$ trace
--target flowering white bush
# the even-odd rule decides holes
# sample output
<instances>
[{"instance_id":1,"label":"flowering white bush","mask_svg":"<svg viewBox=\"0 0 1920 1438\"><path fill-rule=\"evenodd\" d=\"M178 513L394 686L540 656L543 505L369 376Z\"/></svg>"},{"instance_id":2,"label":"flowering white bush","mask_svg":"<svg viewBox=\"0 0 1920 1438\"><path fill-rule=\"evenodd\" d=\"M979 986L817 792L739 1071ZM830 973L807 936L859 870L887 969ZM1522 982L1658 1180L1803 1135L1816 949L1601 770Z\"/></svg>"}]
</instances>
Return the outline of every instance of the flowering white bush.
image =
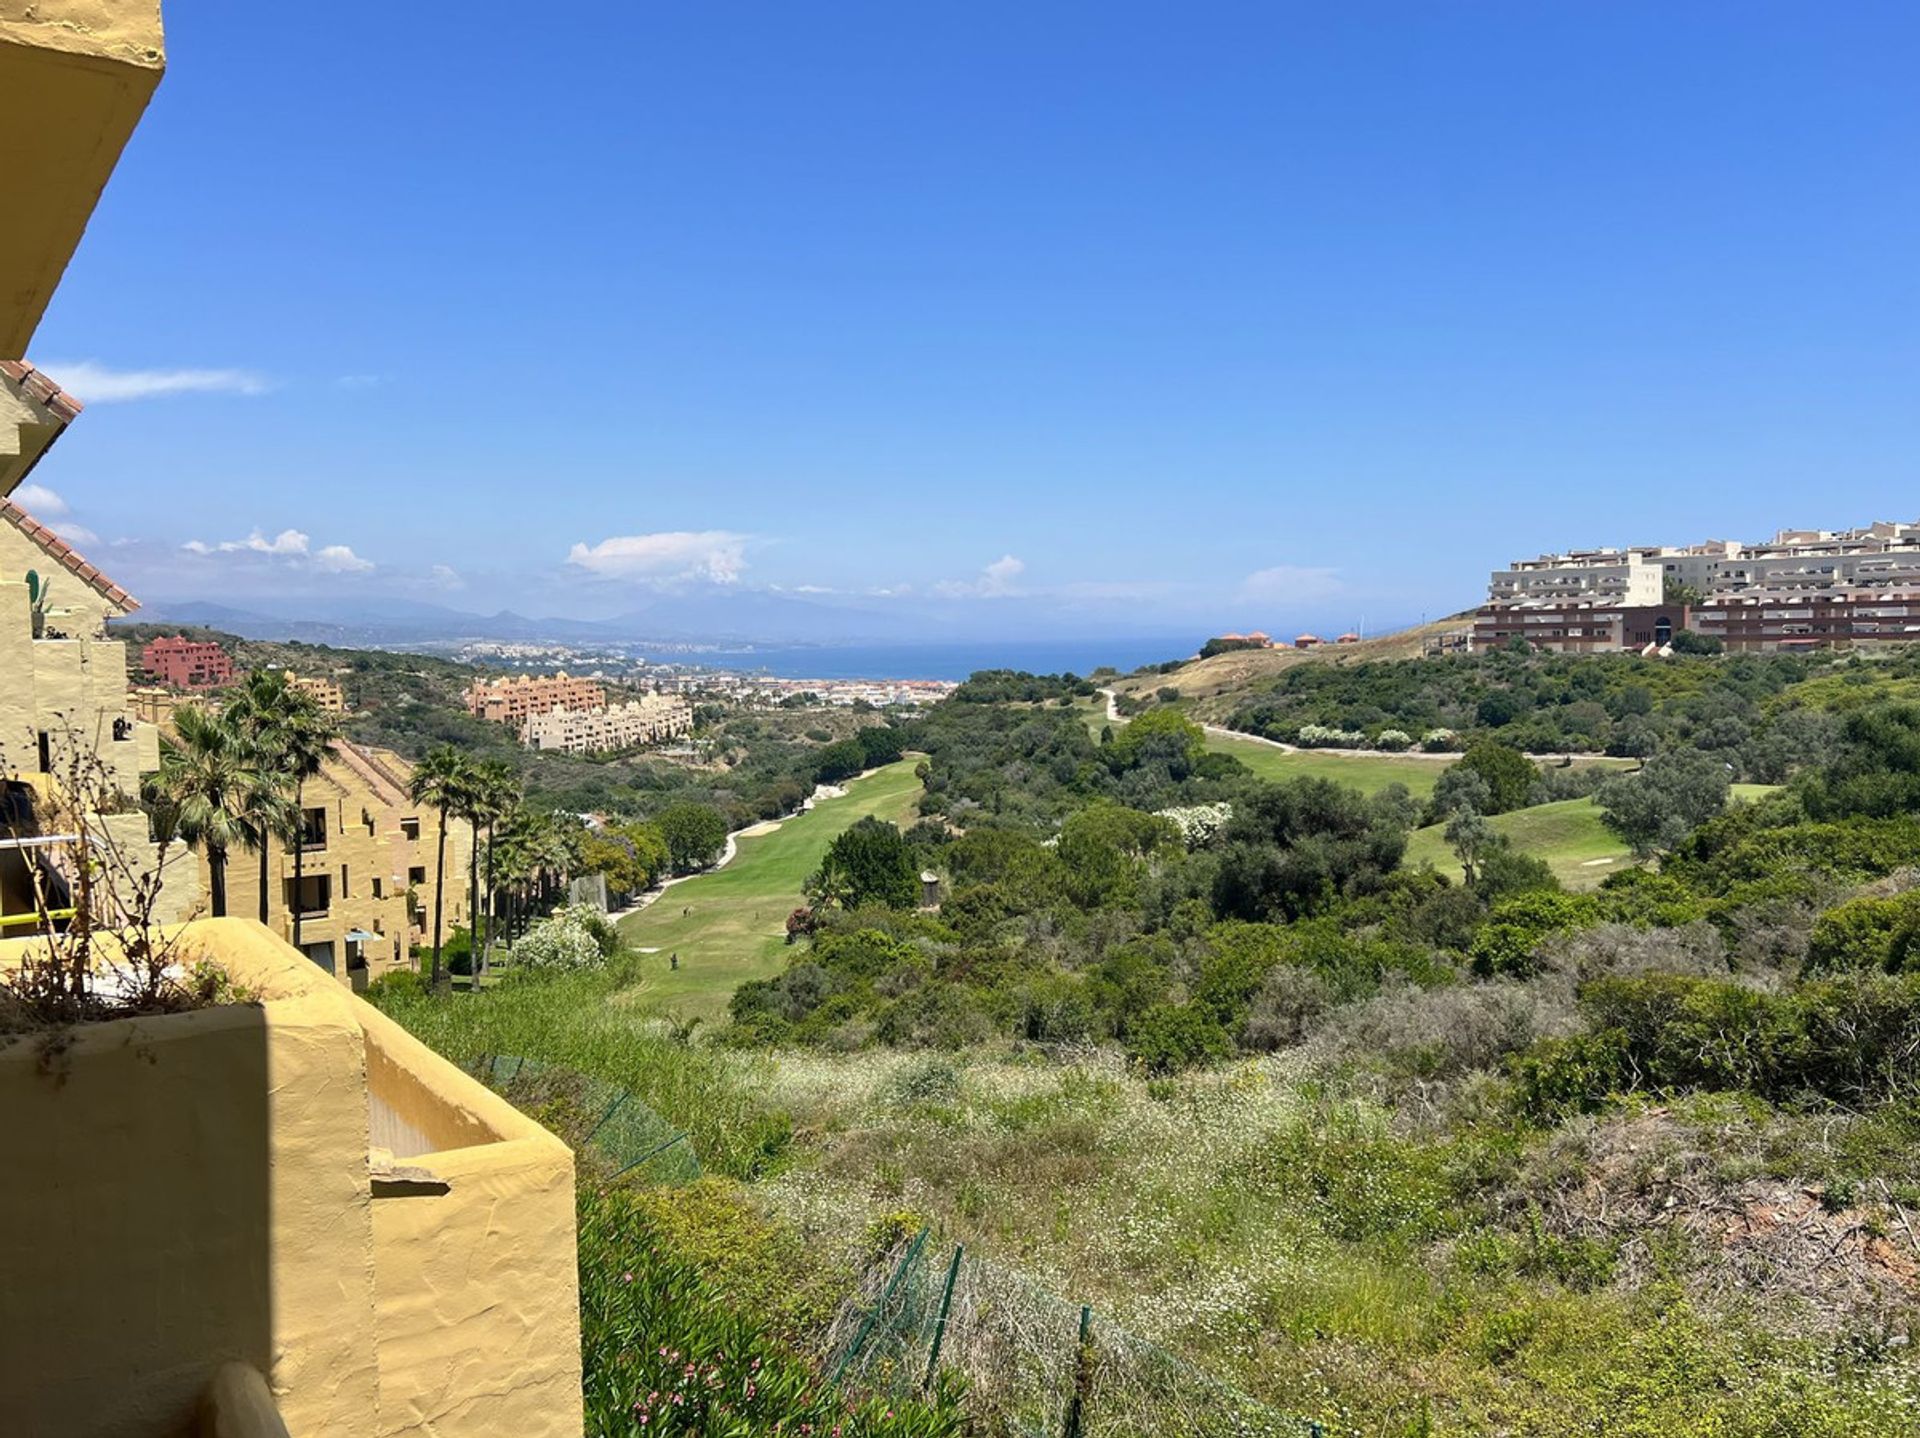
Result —
<instances>
[{"instance_id":1,"label":"flowering white bush","mask_svg":"<svg viewBox=\"0 0 1920 1438\"><path fill-rule=\"evenodd\" d=\"M1400 752L1409 749L1413 743L1412 737L1404 731L1390 728L1381 730L1374 742L1374 747L1380 750L1390 752Z\"/></svg>"},{"instance_id":2,"label":"flowering white bush","mask_svg":"<svg viewBox=\"0 0 1920 1438\"><path fill-rule=\"evenodd\" d=\"M1459 735L1454 731L1446 728L1436 728L1425 732L1420 741L1421 749L1428 752L1452 752L1460 747Z\"/></svg>"},{"instance_id":3,"label":"flowering white bush","mask_svg":"<svg viewBox=\"0 0 1920 1438\"><path fill-rule=\"evenodd\" d=\"M1232 804L1224 801L1214 803L1166 809L1156 812L1156 816L1169 820L1179 831L1183 844L1190 849L1203 846L1215 838L1232 817Z\"/></svg>"},{"instance_id":4,"label":"flowering white bush","mask_svg":"<svg viewBox=\"0 0 1920 1438\"><path fill-rule=\"evenodd\" d=\"M534 923L514 946L512 952L515 963L527 969L554 972L596 968L605 964L606 956L586 910L576 906L557 908L552 916Z\"/></svg>"},{"instance_id":5,"label":"flowering white bush","mask_svg":"<svg viewBox=\"0 0 1920 1438\"><path fill-rule=\"evenodd\" d=\"M1312 723L1301 726L1298 732L1297 741L1303 747L1360 748L1367 747L1367 736L1362 731L1350 731Z\"/></svg>"}]
</instances>

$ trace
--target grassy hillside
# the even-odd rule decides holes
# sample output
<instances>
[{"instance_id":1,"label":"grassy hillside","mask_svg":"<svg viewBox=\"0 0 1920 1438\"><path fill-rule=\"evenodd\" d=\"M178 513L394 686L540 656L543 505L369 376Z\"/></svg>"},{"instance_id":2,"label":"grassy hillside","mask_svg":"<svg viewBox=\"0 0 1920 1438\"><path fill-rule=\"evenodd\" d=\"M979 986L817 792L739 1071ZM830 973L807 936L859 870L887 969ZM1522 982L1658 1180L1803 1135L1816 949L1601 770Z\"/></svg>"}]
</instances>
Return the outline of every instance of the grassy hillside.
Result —
<instances>
[{"instance_id":1,"label":"grassy hillside","mask_svg":"<svg viewBox=\"0 0 1920 1438\"><path fill-rule=\"evenodd\" d=\"M733 989L746 980L769 977L786 962L785 919L801 899L801 888L833 839L862 817L873 816L903 825L909 823L921 788L914 772L920 756L912 756L851 782L844 797L824 800L771 832L739 839L737 857L723 869L673 886L656 903L621 922L621 934L631 944L660 951L648 957L636 995L648 1003L683 1017L713 1018L723 1012ZM679 970L670 968L669 955L679 954Z\"/></svg>"},{"instance_id":2,"label":"grassy hillside","mask_svg":"<svg viewBox=\"0 0 1920 1438\"><path fill-rule=\"evenodd\" d=\"M1599 808L1590 797L1545 804L1496 816L1489 822L1508 837L1517 851L1546 861L1562 884L1572 889L1590 889L1632 861L1628 846L1605 827ZM1445 838L1443 823L1416 830L1410 837L1404 863L1413 869L1430 862L1440 872L1458 879L1462 871ZM1733 786L1734 799L1755 799L1773 790L1771 785L1741 784Z\"/></svg>"},{"instance_id":3,"label":"grassy hillside","mask_svg":"<svg viewBox=\"0 0 1920 1438\"><path fill-rule=\"evenodd\" d=\"M1427 640L1471 626L1470 612L1344 646L1328 645L1301 651L1288 646L1265 650L1233 651L1208 658L1192 660L1169 672L1135 674L1113 681L1113 687L1120 693L1144 699L1163 687L1176 687L1196 718L1213 722L1229 713L1243 692L1302 664L1349 664L1420 656Z\"/></svg>"}]
</instances>

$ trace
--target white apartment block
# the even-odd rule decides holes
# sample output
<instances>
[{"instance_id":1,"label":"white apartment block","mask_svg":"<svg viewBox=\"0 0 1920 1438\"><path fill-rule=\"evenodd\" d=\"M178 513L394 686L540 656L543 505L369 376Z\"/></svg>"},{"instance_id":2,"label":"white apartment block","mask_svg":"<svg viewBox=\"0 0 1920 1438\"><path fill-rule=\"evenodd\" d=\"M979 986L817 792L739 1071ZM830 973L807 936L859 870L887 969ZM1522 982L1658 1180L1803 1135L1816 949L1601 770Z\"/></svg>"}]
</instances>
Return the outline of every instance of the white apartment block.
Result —
<instances>
[{"instance_id":1,"label":"white apartment block","mask_svg":"<svg viewBox=\"0 0 1920 1438\"><path fill-rule=\"evenodd\" d=\"M1490 575L1488 601L1493 604L1578 601L1631 605L1660 604L1665 582L1678 581L1708 597L1759 591L1799 592L1841 589L1902 589L1920 587L1920 523L1883 522L1845 531L1783 530L1766 542L1713 541L1686 547L1648 546L1572 551L1519 561Z\"/></svg>"},{"instance_id":2,"label":"white apartment block","mask_svg":"<svg viewBox=\"0 0 1920 1438\"><path fill-rule=\"evenodd\" d=\"M650 694L622 705L590 710L557 709L528 717L523 732L524 743L530 748L580 754L603 752L672 739L690 733L693 724L692 707L684 697Z\"/></svg>"}]
</instances>

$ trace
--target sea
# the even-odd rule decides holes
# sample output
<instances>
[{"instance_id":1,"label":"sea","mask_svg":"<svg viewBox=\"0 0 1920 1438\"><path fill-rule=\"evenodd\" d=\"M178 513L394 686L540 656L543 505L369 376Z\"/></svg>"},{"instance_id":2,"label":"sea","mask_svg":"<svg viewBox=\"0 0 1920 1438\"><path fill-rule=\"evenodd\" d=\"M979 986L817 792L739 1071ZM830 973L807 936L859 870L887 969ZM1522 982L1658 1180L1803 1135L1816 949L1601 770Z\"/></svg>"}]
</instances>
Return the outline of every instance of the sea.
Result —
<instances>
[{"instance_id":1,"label":"sea","mask_svg":"<svg viewBox=\"0 0 1920 1438\"><path fill-rule=\"evenodd\" d=\"M761 672L780 678L964 680L975 671L1002 668L1045 674L1071 672L1084 677L1103 665L1126 672L1148 664L1189 657L1197 645L1190 634L1181 636L1051 640L991 640L921 644L775 645L629 646L629 652L647 661Z\"/></svg>"}]
</instances>

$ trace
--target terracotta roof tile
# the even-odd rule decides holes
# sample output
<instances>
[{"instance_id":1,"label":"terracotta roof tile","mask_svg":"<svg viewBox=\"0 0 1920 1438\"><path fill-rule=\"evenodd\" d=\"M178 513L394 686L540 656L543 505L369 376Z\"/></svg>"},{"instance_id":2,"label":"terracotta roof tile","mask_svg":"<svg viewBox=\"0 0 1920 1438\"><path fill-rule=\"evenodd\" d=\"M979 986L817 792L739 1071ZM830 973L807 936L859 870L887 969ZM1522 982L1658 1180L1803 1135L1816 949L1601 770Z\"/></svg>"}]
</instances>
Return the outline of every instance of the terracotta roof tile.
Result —
<instances>
[{"instance_id":1,"label":"terracotta roof tile","mask_svg":"<svg viewBox=\"0 0 1920 1438\"><path fill-rule=\"evenodd\" d=\"M25 360L0 361L0 373L20 385L31 398L48 408L63 424L71 422L84 409L82 403L64 391L47 375Z\"/></svg>"},{"instance_id":2,"label":"terracotta roof tile","mask_svg":"<svg viewBox=\"0 0 1920 1438\"><path fill-rule=\"evenodd\" d=\"M130 612L140 607L139 601L123 588L114 583L49 528L34 518L10 498L0 498L0 520L12 524L63 567L124 612ZM16 362L0 362L0 369L6 364Z\"/></svg>"}]
</instances>

